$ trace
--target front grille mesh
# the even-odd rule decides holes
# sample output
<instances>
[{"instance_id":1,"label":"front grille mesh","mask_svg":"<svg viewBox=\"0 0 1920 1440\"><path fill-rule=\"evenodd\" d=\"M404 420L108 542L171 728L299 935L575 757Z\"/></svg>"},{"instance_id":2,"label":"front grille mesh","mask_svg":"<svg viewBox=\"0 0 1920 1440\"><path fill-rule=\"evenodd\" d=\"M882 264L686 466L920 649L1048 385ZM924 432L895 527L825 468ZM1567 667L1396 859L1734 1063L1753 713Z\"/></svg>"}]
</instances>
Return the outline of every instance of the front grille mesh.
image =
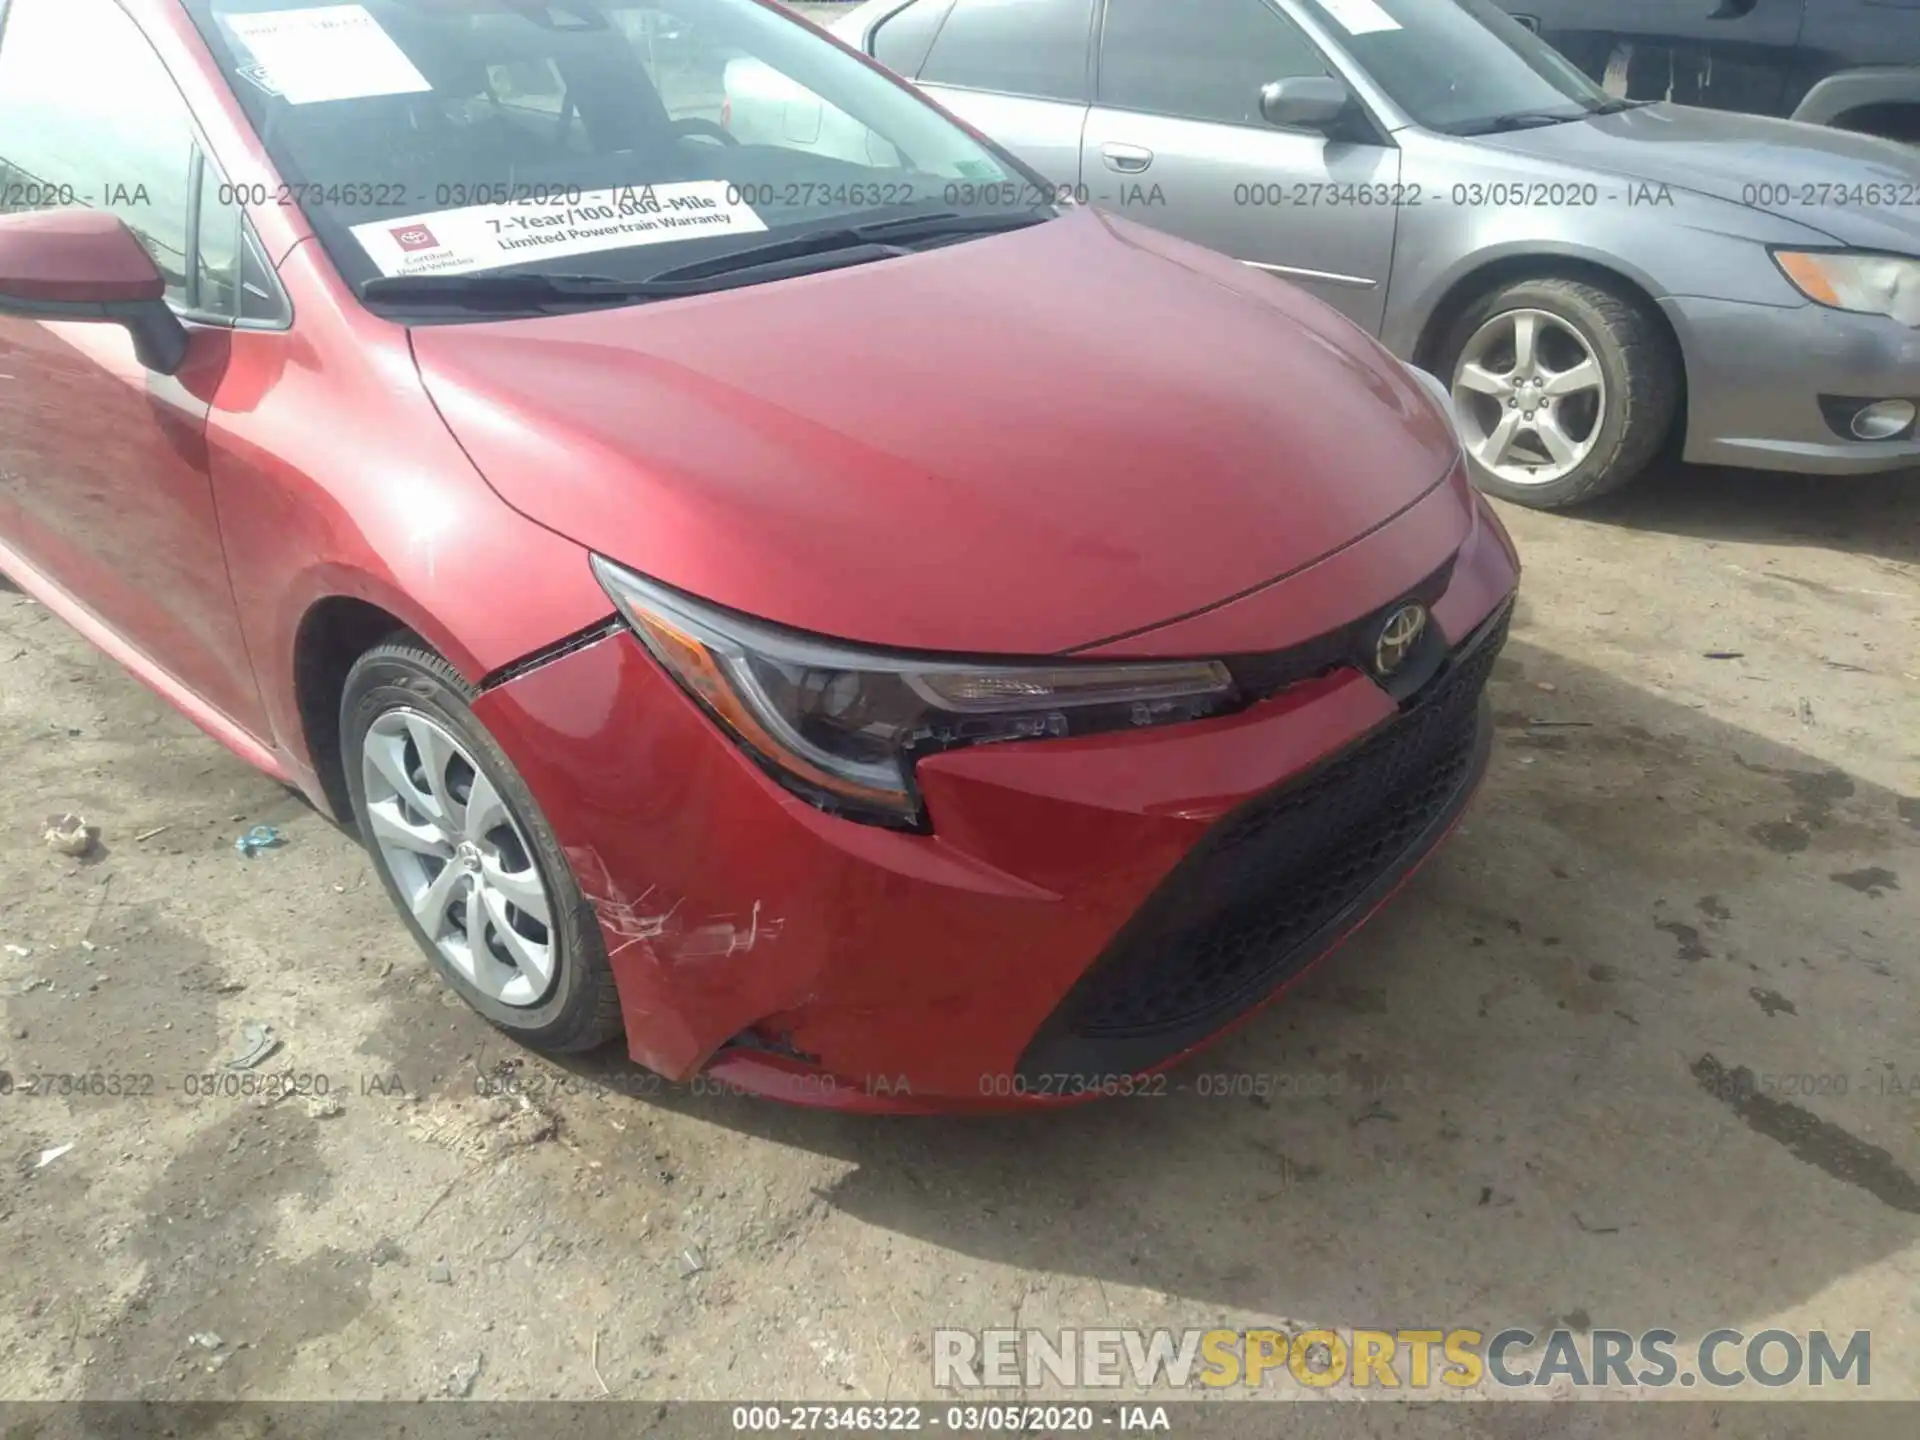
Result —
<instances>
[{"instance_id":1,"label":"front grille mesh","mask_svg":"<svg viewBox=\"0 0 1920 1440\"><path fill-rule=\"evenodd\" d=\"M1212 1016L1224 1020L1259 1000L1315 956L1315 939L1384 877L1457 800L1475 768L1481 694L1506 635L1508 617L1504 617L1394 722L1307 779L1257 799L1219 825L1161 885L1069 1003L1065 1019L1069 1032L1089 1042L1186 1030Z\"/></svg>"}]
</instances>

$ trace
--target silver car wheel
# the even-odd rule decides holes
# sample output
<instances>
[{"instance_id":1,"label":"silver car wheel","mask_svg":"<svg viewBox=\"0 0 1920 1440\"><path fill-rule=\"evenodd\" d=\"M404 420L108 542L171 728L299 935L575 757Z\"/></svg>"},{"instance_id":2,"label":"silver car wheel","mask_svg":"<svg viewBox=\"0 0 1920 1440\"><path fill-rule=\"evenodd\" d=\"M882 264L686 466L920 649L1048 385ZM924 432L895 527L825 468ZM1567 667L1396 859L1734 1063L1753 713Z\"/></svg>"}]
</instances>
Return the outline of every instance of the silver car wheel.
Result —
<instances>
[{"instance_id":1,"label":"silver car wheel","mask_svg":"<svg viewBox=\"0 0 1920 1440\"><path fill-rule=\"evenodd\" d=\"M1516 485L1549 484L1576 470L1595 450L1606 416L1606 379L1592 346L1566 321L1543 309L1517 309L1496 315L1471 336L1457 363L1451 386L1467 449L1487 471Z\"/></svg>"},{"instance_id":2,"label":"silver car wheel","mask_svg":"<svg viewBox=\"0 0 1920 1440\"><path fill-rule=\"evenodd\" d=\"M438 721L402 707L378 716L364 738L362 764L366 807L378 857L426 935L453 969L487 998L515 1008L537 1005L551 989L555 968L552 902L520 823L460 741Z\"/></svg>"}]
</instances>

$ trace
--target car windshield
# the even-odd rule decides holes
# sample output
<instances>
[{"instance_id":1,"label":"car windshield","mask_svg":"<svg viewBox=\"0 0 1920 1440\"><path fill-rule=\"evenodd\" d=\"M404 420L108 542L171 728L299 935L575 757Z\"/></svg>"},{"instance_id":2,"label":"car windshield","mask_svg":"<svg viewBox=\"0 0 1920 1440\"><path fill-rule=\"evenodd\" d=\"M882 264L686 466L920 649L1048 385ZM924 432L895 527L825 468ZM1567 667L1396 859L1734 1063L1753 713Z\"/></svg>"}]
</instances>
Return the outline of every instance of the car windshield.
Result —
<instances>
[{"instance_id":1,"label":"car windshield","mask_svg":"<svg viewBox=\"0 0 1920 1440\"><path fill-rule=\"evenodd\" d=\"M994 216L1051 215L1038 177L973 138L913 94L777 9L742 0L401 0L185 0L188 8L278 168L279 186L235 185L246 201L299 205L344 278L357 287L383 277L455 277L489 272L639 280L668 271L725 266L727 255L820 231L914 219L951 220L952 239L992 232ZM487 281L439 287L474 292Z\"/></svg>"},{"instance_id":2,"label":"car windshield","mask_svg":"<svg viewBox=\"0 0 1920 1440\"><path fill-rule=\"evenodd\" d=\"M1489 0L1304 0L1372 79L1421 126L1447 134L1470 135L1579 118L1615 106L1608 95L1555 50Z\"/></svg>"}]
</instances>

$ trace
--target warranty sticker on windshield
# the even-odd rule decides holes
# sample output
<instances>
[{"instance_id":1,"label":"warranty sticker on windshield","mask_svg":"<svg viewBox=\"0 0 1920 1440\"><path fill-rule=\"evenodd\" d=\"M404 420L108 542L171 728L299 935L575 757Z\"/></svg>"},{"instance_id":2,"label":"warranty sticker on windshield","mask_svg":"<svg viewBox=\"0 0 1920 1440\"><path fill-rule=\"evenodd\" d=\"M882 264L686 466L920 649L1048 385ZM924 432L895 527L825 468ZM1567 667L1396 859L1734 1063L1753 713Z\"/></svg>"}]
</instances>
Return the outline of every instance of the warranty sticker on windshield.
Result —
<instances>
[{"instance_id":1,"label":"warranty sticker on windshield","mask_svg":"<svg viewBox=\"0 0 1920 1440\"><path fill-rule=\"evenodd\" d=\"M701 181L585 192L576 201L492 204L357 224L350 231L384 276L460 274L561 257L717 235L766 231L767 226L752 207L738 201L738 190L723 181Z\"/></svg>"},{"instance_id":2,"label":"warranty sticker on windshield","mask_svg":"<svg viewBox=\"0 0 1920 1440\"><path fill-rule=\"evenodd\" d=\"M1319 0L1320 4L1345 31L1355 36L1403 29L1402 25L1375 0Z\"/></svg>"},{"instance_id":3,"label":"warranty sticker on windshield","mask_svg":"<svg viewBox=\"0 0 1920 1440\"><path fill-rule=\"evenodd\" d=\"M344 4L313 8L222 14L224 22L251 53L267 83L261 86L295 105L431 91L431 85L404 52L362 5Z\"/></svg>"}]
</instances>

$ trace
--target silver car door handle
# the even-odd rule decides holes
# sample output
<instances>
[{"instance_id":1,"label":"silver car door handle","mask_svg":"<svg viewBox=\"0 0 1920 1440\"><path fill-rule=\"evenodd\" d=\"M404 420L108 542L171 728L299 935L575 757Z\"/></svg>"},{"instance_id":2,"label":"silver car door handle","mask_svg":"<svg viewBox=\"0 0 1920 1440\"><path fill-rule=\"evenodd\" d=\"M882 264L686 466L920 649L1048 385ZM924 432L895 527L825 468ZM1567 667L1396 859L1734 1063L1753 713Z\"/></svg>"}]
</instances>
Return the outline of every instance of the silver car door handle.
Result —
<instances>
[{"instance_id":1,"label":"silver car door handle","mask_svg":"<svg viewBox=\"0 0 1920 1440\"><path fill-rule=\"evenodd\" d=\"M1149 149L1137 146L1113 143L1102 145L1102 156L1109 169L1122 173L1138 173L1146 170L1153 161L1153 152Z\"/></svg>"}]
</instances>

